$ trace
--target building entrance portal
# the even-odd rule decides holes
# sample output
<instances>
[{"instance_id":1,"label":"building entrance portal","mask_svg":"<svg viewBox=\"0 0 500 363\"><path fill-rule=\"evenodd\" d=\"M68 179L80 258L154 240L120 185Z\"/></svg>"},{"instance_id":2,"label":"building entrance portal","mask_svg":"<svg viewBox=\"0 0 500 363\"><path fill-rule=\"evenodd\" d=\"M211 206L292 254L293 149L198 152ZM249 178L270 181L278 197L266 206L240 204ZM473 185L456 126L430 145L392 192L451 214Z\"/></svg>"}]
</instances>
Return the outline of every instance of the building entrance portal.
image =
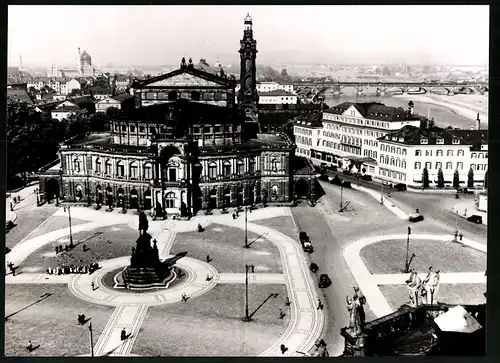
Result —
<instances>
[{"instance_id":1,"label":"building entrance portal","mask_svg":"<svg viewBox=\"0 0 500 363\"><path fill-rule=\"evenodd\" d=\"M133 209L139 209L138 192L136 189L132 189L130 192L130 208Z\"/></svg>"},{"instance_id":2,"label":"building entrance portal","mask_svg":"<svg viewBox=\"0 0 500 363\"><path fill-rule=\"evenodd\" d=\"M209 194L208 209L210 210L217 209L217 193L216 189L211 189L213 190L210 190Z\"/></svg>"},{"instance_id":3,"label":"building entrance portal","mask_svg":"<svg viewBox=\"0 0 500 363\"><path fill-rule=\"evenodd\" d=\"M152 202L152 195L151 190L146 190L144 194L144 209L147 210L151 209L153 205Z\"/></svg>"},{"instance_id":4,"label":"building entrance portal","mask_svg":"<svg viewBox=\"0 0 500 363\"><path fill-rule=\"evenodd\" d=\"M55 198L59 198L60 196L59 182L56 178L52 178L47 181L46 190L46 198L49 202Z\"/></svg>"},{"instance_id":5,"label":"building entrance portal","mask_svg":"<svg viewBox=\"0 0 500 363\"><path fill-rule=\"evenodd\" d=\"M299 199L300 198L307 197L309 191L309 187L308 182L304 179L300 178L295 184L295 193Z\"/></svg>"}]
</instances>

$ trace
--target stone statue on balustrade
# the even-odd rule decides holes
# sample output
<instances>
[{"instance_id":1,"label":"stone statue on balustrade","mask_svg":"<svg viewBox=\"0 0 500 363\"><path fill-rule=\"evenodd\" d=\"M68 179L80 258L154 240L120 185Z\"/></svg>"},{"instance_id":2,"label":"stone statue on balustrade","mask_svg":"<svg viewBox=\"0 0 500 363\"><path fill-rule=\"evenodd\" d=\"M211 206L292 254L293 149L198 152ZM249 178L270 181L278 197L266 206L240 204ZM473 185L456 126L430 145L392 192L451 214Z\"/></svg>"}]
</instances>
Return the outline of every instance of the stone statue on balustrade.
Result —
<instances>
[{"instance_id":1,"label":"stone statue on balustrade","mask_svg":"<svg viewBox=\"0 0 500 363\"><path fill-rule=\"evenodd\" d=\"M432 266L431 266L427 275L423 283L423 290L425 290L426 299L425 303L430 305L438 303L436 297L439 287L440 276L439 274L440 270L435 271Z\"/></svg>"},{"instance_id":2,"label":"stone statue on balustrade","mask_svg":"<svg viewBox=\"0 0 500 363\"><path fill-rule=\"evenodd\" d=\"M366 300L358 288L354 288L355 292L351 300L347 294L346 299L346 304L349 314L350 322L348 327L351 335L355 337L360 336L362 332L365 321L365 314L363 306Z\"/></svg>"},{"instance_id":3,"label":"stone statue on balustrade","mask_svg":"<svg viewBox=\"0 0 500 363\"><path fill-rule=\"evenodd\" d=\"M411 272L409 279L405 281L407 285L409 296L409 305L414 306L412 307L417 307L419 304L420 291L422 286L422 282L415 269L412 269Z\"/></svg>"}]
</instances>

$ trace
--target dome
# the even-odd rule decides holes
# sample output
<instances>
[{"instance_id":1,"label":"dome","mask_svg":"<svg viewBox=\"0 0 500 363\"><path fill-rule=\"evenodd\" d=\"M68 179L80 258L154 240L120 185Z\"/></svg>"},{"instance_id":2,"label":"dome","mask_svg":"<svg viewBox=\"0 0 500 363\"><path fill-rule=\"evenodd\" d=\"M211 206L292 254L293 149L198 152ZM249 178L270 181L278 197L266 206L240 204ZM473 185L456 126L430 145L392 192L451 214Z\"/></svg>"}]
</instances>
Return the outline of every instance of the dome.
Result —
<instances>
[{"instance_id":1,"label":"dome","mask_svg":"<svg viewBox=\"0 0 500 363\"><path fill-rule=\"evenodd\" d=\"M244 19L245 22L252 22L252 18L250 16L248 12Z\"/></svg>"},{"instance_id":2,"label":"dome","mask_svg":"<svg viewBox=\"0 0 500 363\"><path fill-rule=\"evenodd\" d=\"M92 64L91 57L85 50L81 53L80 57L80 61L84 64L86 63L90 65Z\"/></svg>"}]
</instances>

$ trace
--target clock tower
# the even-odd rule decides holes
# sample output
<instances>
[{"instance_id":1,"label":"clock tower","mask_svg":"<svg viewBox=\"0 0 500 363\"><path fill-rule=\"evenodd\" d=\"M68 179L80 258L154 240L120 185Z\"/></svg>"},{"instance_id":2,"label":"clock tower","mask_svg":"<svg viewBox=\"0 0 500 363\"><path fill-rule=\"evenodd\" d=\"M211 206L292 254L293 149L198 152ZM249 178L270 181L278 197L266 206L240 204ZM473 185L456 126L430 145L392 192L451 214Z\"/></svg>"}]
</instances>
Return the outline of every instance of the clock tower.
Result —
<instances>
[{"instance_id":1,"label":"clock tower","mask_svg":"<svg viewBox=\"0 0 500 363\"><path fill-rule=\"evenodd\" d=\"M238 106L244 111L245 117L245 121L251 134L255 134L261 130L258 122L258 95L256 85L256 55L257 51L256 46L256 41L253 37L252 24L252 19L248 13L244 20L244 31L243 38L240 42L240 89L238 95Z\"/></svg>"}]
</instances>

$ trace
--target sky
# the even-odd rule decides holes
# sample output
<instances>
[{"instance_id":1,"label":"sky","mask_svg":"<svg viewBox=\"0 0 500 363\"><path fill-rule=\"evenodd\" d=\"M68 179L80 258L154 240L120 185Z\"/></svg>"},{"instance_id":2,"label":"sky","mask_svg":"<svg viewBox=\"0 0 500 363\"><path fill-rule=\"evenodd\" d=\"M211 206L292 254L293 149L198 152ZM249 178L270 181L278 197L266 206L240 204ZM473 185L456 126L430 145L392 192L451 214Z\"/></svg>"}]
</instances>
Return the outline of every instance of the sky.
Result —
<instances>
[{"instance_id":1,"label":"sky","mask_svg":"<svg viewBox=\"0 0 500 363\"><path fill-rule=\"evenodd\" d=\"M8 66L18 66L22 54L23 66L76 65L78 46L90 54L95 65L177 65L182 57L191 57L195 61L204 58L212 64L219 58L223 64L237 62L239 45L243 32L243 20L248 11L253 19L253 27L258 49L257 60L262 64L280 63L333 64L357 63L364 64L402 63L411 64L487 65L489 56L489 6L458 6L281 6L64 6L47 5L33 6L8 6Z\"/></svg>"}]
</instances>

